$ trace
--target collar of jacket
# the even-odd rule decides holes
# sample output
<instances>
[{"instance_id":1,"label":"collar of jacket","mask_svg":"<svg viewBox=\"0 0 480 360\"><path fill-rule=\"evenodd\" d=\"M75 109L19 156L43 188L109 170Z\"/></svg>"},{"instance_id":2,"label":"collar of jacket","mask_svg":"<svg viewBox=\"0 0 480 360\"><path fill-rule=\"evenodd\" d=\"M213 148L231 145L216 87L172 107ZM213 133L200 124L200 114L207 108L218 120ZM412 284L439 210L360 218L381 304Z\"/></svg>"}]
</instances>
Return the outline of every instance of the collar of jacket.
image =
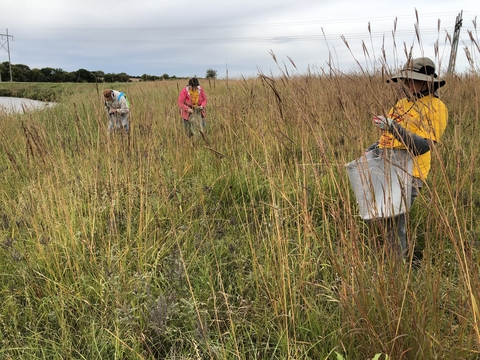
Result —
<instances>
[{"instance_id":1,"label":"collar of jacket","mask_svg":"<svg viewBox=\"0 0 480 360\"><path fill-rule=\"evenodd\" d=\"M187 93L190 95L190 86L186 86ZM200 85L198 86L197 87L199 94L201 94L199 93L203 90L202 89Z\"/></svg>"}]
</instances>

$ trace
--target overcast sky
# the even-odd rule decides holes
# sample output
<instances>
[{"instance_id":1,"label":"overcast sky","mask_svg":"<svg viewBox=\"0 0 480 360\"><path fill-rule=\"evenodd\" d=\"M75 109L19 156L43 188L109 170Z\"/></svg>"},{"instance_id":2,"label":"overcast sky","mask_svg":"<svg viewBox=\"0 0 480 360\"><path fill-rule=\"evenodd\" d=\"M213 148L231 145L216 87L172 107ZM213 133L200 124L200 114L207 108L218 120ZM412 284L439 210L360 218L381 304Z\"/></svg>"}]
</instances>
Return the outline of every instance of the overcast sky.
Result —
<instances>
[{"instance_id":1,"label":"overcast sky","mask_svg":"<svg viewBox=\"0 0 480 360\"><path fill-rule=\"evenodd\" d=\"M278 67L272 58L274 54L281 68L293 73L320 72L330 61L335 69L346 71L374 68L384 49L388 66L395 67L405 63L404 46L413 48L413 57L430 56L445 72L449 62L451 46L446 34L453 38L456 17L463 11L463 21L459 40L456 70L462 72L469 68L464 48L470 51L477 69L480 69L480 51L472 45L468 30L478 39L475 27L476 18L480 11L478 0L453 0L419 1L377 0L369 1L347 0L209 0L197 1L151 0L40 0L2 0L0 7L0 34L10 33L9 43L4 35L0 40L0 62L8 61L7 44L12 64L23 64L33 68L53 67L70 72L83 68L92 71L102 70L106 73L126 73L133 76L166 74L179 77L204 76L207 69L216 70L219 78L253 77L260 73L279 75ZM421 42L417 40L415 30L417 22L416 12Z\"/></svg>"}]
</instances>

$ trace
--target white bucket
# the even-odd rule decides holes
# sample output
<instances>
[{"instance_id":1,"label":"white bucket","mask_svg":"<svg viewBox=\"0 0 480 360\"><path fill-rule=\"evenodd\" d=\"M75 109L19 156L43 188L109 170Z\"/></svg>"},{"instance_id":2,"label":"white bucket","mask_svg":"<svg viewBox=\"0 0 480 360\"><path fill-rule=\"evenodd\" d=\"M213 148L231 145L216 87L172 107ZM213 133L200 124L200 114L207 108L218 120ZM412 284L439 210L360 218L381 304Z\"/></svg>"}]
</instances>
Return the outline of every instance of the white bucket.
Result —
<instances>
[{"instance_id":1,"label":"white bucket","mask_svg":"<svg viewBox=\"0 0 480 360\"><path fill-rule=\"evenodd\" d=\"M370 220L376 218L386 218L399 215L408 211L411 205L412 177L413 160L407 150L399 149L375 149L365 154L360 158L345 165L351 185L353 189L359 207L360 215L364 220Z\"/></svg>"}]
</instances>

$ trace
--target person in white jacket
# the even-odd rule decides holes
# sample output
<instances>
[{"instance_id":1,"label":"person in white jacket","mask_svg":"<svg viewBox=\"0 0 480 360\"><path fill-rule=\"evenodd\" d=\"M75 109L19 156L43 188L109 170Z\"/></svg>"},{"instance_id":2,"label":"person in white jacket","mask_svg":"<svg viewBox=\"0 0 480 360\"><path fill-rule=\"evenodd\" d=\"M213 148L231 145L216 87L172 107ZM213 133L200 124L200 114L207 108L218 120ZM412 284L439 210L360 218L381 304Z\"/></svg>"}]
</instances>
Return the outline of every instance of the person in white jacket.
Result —
<instances>
[{"instance_id":1,"label":"person in white jacket","mask_svg":"<svg viewBox=\"0 0 480 360\"><path fill-rule=\"evenodd\" d=\"M127 134L129 131L129 108L130 106L125 94L116 90L107 89L103 91L105 108L107 112L109 117L109 121L108 130L111 131L119 129L123 129Z\"/></svg>"}]
</instances>

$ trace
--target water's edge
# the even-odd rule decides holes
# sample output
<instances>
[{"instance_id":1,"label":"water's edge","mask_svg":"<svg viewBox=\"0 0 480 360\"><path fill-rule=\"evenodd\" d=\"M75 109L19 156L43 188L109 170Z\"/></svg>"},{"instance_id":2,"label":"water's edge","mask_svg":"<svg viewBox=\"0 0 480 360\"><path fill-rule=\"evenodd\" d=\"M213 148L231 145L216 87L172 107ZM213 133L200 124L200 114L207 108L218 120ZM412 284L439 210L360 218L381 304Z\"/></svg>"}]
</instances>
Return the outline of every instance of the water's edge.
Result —
<instances>
[{"instance_id":1,"label":"water's edge","mask_svg":"<svg viewBox=\"0 0 480 360\"><path fill-rule=\"evenodd\" d=\"M54 102L47 102L34 100L30 99L13 97L0 97L0 112L12 113L19 112L25 112L30 110L34 110L48 108L57 104Z\"/></svg>"}]
</instances>

